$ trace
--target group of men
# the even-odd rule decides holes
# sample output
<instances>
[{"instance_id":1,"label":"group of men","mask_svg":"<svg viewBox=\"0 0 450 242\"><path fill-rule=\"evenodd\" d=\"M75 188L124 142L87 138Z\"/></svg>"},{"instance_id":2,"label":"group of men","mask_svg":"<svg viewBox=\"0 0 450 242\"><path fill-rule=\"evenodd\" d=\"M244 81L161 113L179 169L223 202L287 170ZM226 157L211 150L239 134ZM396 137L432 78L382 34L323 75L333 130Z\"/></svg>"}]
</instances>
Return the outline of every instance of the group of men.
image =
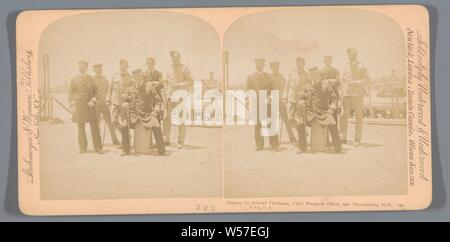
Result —
<instances>
[{"instance_id":1,"label":"group of men","mask_svg":"<svg viewBox=\"0 0 450 242\"><path fill-rule=\"evenodd\" d=\"M105 131L101 135L99 120L102 115L108 128L113 144L120 146L122 150L122 156L130 154L132 149L131 133L134 129L135 150L138 146L141 152L150 151L152 136L153 135L159 155L167 155L165 147L170 144L171 121L171 110L176 104L170 98L171 93L176 90L191 88L193 81L189 68L181 62L181 54L177 51L171 51L170 54L172 62L164 79L161 72L155 69L155 58L147 58L147 70L143 71L139 69L129 72L129 63L125 60L120 60L118 73L114 74L112 80L108 80L103 74L103 66L99 64L93 65L94 76L88 74L89 63L81 60L78 64L80 73L70 81L69 92L69 103L73 110L73 121L77 123L79 148L81 153L87 153L87 138L85 128L87 122L90 127L94 149L98 154L103 154ZM178 148L182 148L184 144L186 129L181 123L178 127ZM142 147L142 145L136 144L136 140L150 145ZM119 141L116 131L120 133L121 141Z\"/></svg>"},{"instance_id":2,"label":"group of men","mask_svg":"<svg viewBox=\"0 0 450 242\"><path fill-rule=\"evenodd\" d=\"M120 59L118 72L109 81L103 74L103 66L99 64L93 65L94 76L88 74L89 62L79 61L79 74L71 80L69 88L69 101L73 110L73 121L77 123L80 154L87 152L86 122L90 127L94 150L102 155L106 125L108 128L113 144L120 146L122 150L122 156L130 154L132 149L131 133L134 133L134 151L145 152L150 150L153 135L159 155L166 155L165 147L170 144L171 123L171 111L178 103L171 100L171 94L177 90L190 90L194 83L189 68L181 62L181 54L177 51L170 51L172 62L164 78L161 72L155 69L155 58L147 58L147 70L138 69L130 73L128 61ZM286 80L279 70L279 61L270 62L271 73L264 72L265 60L261 58L255 59L256 72L247 77L247 89L258 91L265 90L270 94L273 90L279 90L279 112L282 122L286 127L290 142L298 142L298 153L305 153L313 143L324 139L315 136L325 136L319 130L326 130L326 142L329 147L333 147L335 152L341 152L342 144L347 142L348 119L353 109L355 116L355 125L354 146L359 146L361 141L364 115L363 101L370 81L365 66L359 62L357 51L353 49L347 49L348 61L345 65L342 75L332 64L333 60L332 56L323 56L324 68L313 67L306 71L306 61L299 56L296 60L296 70L291 72ZM255 126L255 138L257 151L264 149L264 137L261 132L262 123L259 119ZM178 127L177 147L181 149L185 142L186 128L182 122ZM273 150L280 151L278 134L268 137ZM102 116L105 121L105 126L101 135L99 121ZM308 145L307 130L311 126L310 146ZM269 97L268 106L268 114L272 113ZM117 135L117 129L120 134L121 142ZM298 131L294 135L294 128Z\"/></svg>"},{"instance_id":3,"label":"group of men","mask_svg":"<svg viewBox=\"0 0 450 242\"><path fill-rule=\"evenodd\" d=\"M364 97L370 82L366 67L358 59L358 52L354 49L347 49L348 61L345 65L342 75L333 65L333 57L328 55L323 57L324 68L313 67L306 71L306 61L299 56L296 60L296 70L291 72L287 81L279 71L279 61L270 62L271 73L264 72L265 60L261 58L255 59L256 72L247 77L247 88L256 91L265 90L269 92L279 90L281 125L285 124L290 142L298 142L298 153L308 152L307 126L311 126L326 129L326 146L333 147L335 152L341 152L343 143L347 143L348 119L353 109L355 116L355 132L353 146L360 146L362 135L364 110L363 105ZM264 149L264 138L261 133L262 122L258 121L255 128L256 151ZM279 142L279 135L269 136L270 144L273 150L280 151ZM315 133L312 127L310 141L318 140L319 132ZM270 113L270 99L268 105L268 113ZM297 131L297 138L294 133L294 127Z\"/></svg>"}]
</instances>

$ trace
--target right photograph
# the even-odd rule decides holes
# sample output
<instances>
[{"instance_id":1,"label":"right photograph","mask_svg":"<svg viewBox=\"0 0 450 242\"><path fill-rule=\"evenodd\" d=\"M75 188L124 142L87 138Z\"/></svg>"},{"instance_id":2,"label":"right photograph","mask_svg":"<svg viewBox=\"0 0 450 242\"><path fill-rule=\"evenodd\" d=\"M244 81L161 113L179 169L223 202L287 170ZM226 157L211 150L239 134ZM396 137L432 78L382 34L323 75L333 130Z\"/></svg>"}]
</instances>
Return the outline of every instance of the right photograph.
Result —
<instances>
[{"instance_id":1,"label":"right photograph","mask_svg":"<svg viewBox=\"0 0 450 242\"><path fill-rule=\"evenodd\" d=\"M331 7L327 8L280 9L251 14L237 20L226 31L223 43L224 55L224 87L227 91L226 98L226 125L224 129L224 198L312 197L323 196L363 196L404 195L408 193L408 173L406 103L406 80L407 72L405 37L402 29L398 23L386 16L372 11Z\"/></svg>"}]
</instances>

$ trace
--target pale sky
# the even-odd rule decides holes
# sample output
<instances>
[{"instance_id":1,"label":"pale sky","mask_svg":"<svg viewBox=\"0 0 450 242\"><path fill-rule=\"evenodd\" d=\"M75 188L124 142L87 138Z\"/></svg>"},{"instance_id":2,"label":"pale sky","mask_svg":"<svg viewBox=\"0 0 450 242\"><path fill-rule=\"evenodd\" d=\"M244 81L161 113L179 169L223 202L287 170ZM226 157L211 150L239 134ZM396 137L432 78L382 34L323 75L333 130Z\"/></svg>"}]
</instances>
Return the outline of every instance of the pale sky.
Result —
<instances>
[{"instance_id":1,"label":"pale sky","mask_svg":"<svg viewBox=\"0 0 450 242\"><path fill-rule=\"evenodd\" d=\"M405 49L403 36L400 27L388 17L369 11L339 8L305 8L273 10L244 16L233 23L226 32L224 42L224 49L229 51L230 84L244 83L247 76L254 71L253 59L257 57L280 61L282 74L286 75L295 68L295 58L300 55L306 59L308 68L322 65L322 56L326 54L334 55L336 67L341 68L346 60L346 49L350 47L358 50L360 59L367 67L372 77L386 76L395 68L400 77L405 71ZM50 55L50 75L52 86L58 85L78 74L77 62L83 58L92 64L99 63L104 64L104 73L109 79L118 69L119 59L128 59L131 71L138 68L145 69L145 59L150 56L156 58L156 68L165 73L170 63L169 50L179 50L182 55L182 61L190 68L195 80L206 79L211 71L215 72L216 77L221 77L221 53L220 40L213 26L199 18L184 14L161 11L134 11L96 13L67 17L50 25L42 35L39 50L39 59L45 54ZM266 72L270 68L266 64Z\"/></svg>"},{"instance_id":2,"label":"pale sky","mask_svg":"<svg viewBox=\"0 0 450 242\"><path fill-rule=\"evenodd\" d=\"M232 24L225 34L224 48L229 51L230 68L230 83L243 83L248 75L254 71L254 57L260 57L270 60L279 60L281 71L286 75L295 68L295 60L298 55L306 58L307 68L314 66L322 66L322 57L326 54L334 56L336 67L341 68L347 59L346 49L350 47L358 50L360 59L367 67L372 77L390 75L391 69L396 69L399 76L405 72L405 49L403 35L399 25L389 18L383 15L369 11L350 9L323 8L321 9L308 8L304 9L285 9L252 14L241 18ZM265 71L270 71L267 63Z\"/></svg>"},{"instance_id":3,"label":"pale sky","mask_svg":"<svg viewBox=\"0 0 450 242\"><path fill-rule=\"evenodd\" d=\"M200 80L207 77L212 70L218 77L221 70L221 59L220 40L214 28L203 20L185 14L151 11L153 12L128 11L130 12L118 12L96 13L67 17L56 22L49 26L41 36L39 55L41 59L43 54L49 54L50 60L50 78L53 85L63 84L64 80L69 80L78 73L77 64L80 59L85 59L92 64L99 63L104 64L104 73L109 79L118 69L119 59L128 59L130 66L130 72L138 68L145 69L146 58L151 56L156 58L156 68L165 73L170 63L169 50L178 50L182 56L182 61L190 68L194 78ZM92 75L92 65L89 70Z\"/></svg>"}]
</instances>

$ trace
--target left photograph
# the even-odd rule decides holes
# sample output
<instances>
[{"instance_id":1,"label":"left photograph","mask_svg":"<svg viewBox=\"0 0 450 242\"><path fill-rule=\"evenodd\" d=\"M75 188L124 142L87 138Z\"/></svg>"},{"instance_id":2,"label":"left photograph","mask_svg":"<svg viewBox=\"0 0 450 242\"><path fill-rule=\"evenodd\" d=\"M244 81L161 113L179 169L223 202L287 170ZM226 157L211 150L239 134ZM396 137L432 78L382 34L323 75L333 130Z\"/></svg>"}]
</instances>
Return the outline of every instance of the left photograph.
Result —
<instances>
[{"instance_id":1,"label":"left photograph","mask_svg":"<svg viewBox=\"0 0 450 242\"><path fill-rule=\"evenodd\" d=\"M134 199L159 198L207 198L222 197L223 183L223 164L221 156L223 151L222 126L172 122L171 112L182 103L178 100L171 100L173 92L182 90L192 94L195 86L197 91L205 92L209 89L221 90L221 49L219 37L213 27L202 19L185 14L161 11L144 12L135 11L99 12L68 16L49 25L41 36L39 44L39 76L40 196L42 200ZM202 114L202 108L195 108L188 114L193 119ZM197 103L206 105L207 101Z\"/></svg>"}]
</instances>

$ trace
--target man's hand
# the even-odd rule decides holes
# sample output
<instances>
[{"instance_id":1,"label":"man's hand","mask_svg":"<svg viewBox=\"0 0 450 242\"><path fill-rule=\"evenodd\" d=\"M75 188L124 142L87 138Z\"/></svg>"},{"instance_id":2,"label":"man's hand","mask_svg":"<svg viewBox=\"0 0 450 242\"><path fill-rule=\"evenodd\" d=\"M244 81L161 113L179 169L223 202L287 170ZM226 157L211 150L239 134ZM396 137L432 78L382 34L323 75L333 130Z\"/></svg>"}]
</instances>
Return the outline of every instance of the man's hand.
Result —
<instances>
[{"instance_id":1,"label":"man's hand","mask_svg":"<svg viewBox=\"0 0 450 242\"><path fill-rule=\"evenodd\" d=\"M96 100L95 99L91 99L88 103L88 106L92 108L93 106L94 108L96 104Z\"/></svg>"},{"instance_id":2,"label":"man's hand","mask_svg":"<svg viewBox=\"0 0 450 242\"><path fill-rule=\"evenodd\" d=\"M123 102L121 106L121 107L125 109L129 109L130 108L130 104L127 102Z\"/></svg>"},{"instance_id":3,"label":"man's hand","mask_svg":"<svg viewBox=\"0 0 450 242\"><path fill-rule=\"evenodd\" d=\"M69 103L69 108L73 114L74 111L75 113L75 101L74 103L73 101Z\"/></svg>"},{"instance_id":4,"label":"man's hand","mask_svg":"<svg viewBox=\"0 0 450 242\"><path fill-rule=\"evenodd\" d=\"M156 89L153 88L155 88L153 83L149 82L148 81L145 85L145 93L148 94L152 91Z\"/></svg>"},{"instance_id":5,"label":"man's hand","mask_svg":"<svg viewBox=\"0 0 450 242\"><path fill-rule=\"evenodd\" d=\"M301 106L305 106L306 104L305 100L301 100L297 103Z\"/></svg>"},{"instance_id":6,"label":"man's hand","mask_svg":"<svg viewBox=\"0 0 450 242\"><path fill-rule=\"evenodd\" d=\"M121 122L121 127L122 127L126 128L128 125L129 124L125 121Z\"/></svg>"},{"instance_id":7,"label":"man's hand","mask_svg":"<svg viewBox=\"0 0 450 242\"><path fill-rule=\"evenodd\" d=\"M331 111L334 112L336 111L337 107L336 103L331 103L330 108Z\"/></svg>"}]
</instances>

